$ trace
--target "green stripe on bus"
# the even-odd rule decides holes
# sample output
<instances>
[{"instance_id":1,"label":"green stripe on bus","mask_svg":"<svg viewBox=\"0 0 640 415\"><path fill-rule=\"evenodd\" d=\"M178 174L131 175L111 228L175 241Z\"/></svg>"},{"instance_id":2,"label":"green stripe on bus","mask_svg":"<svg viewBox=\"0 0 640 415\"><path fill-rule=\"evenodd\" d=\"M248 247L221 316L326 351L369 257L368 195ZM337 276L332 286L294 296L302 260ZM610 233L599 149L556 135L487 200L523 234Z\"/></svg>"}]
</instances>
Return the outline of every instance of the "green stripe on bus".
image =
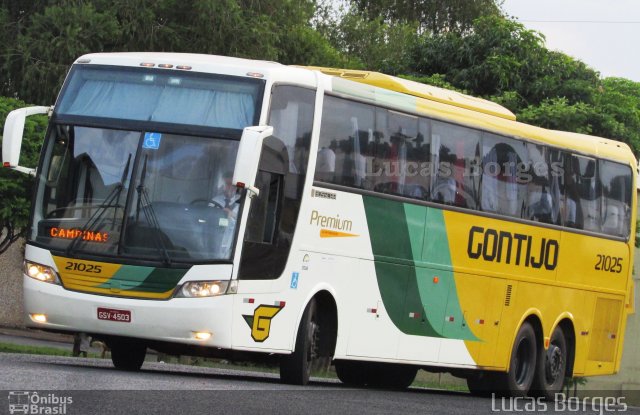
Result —
<instances>
[{"instance_id":1,"label":"green stripe on bus","mask_svg":"<svg viewBox=\"0 0 640 415\"><path fill-rule=\"evenodd\" d=\"M453 272L441 269L452 266L444 218L441 210L410 204L406 204L372 196L363 196L364 205L375 263L376 275L384 306L392 321L400 331L406 334L472 340L477 340L466 324L457 295ZM440 269L424 267L425 262L440 266Z\"/></svg>"},{"instance_id":2,"label":"green stripe on bus","mask_svg":"<svg viewBox=\"0 0 640 415\"><path fill-rule=\"evenodd\" d=\"M136 291L158 293L166 292L174 288L187 271L186 269L169 269L139 266L123 265L114 275L114 276L104 283L97 287L110 289L109 288L116 287L124 291Z\"/></svg>"}]
</instances>

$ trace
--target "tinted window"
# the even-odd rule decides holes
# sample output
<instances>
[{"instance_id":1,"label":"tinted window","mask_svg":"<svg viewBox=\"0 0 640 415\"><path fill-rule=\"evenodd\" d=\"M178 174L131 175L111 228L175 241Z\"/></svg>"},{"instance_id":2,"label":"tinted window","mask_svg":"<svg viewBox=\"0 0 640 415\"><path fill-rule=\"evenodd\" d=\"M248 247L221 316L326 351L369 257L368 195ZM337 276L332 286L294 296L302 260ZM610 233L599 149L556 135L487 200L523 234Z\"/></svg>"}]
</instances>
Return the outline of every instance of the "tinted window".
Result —
<instances>
[{"instance_id":1,"label":"tinted window","mask_svg":"<svg viewBox=\"0 0 640 415\"><path fill-rule=\"evenodd\" d=\"M528 154L526 150L525 143L492 134L484 134L483 138L481 188L481 207L483 211L490 212L516 217L522 217L527 194L527 188Z\"/></svg>"},{"instance_id":2,"label":"tinted window","mask_svg":"<svg viewBox=\"0 0 640 415\"><path fill-rule=\"evenodd\" d=\"M434 164L434 175L431 188L431 199L435 202L474 209L476 208L480 176L472 173L478 164L480 139L481 133L476 130L441 122L433 121L431 141Z\"/></svg>"},{"instance_id":3,"label":"tinted window","mask_svg":"<svg viewBox=\"0 0 640 415\"><path fill-rule=\"evenodd\" d=\"M576 155L572 155L567 161L565 175L566 185L564 221L565 226L591 231L600 231L600 215L599 190L596 168L597 164L595 159Z\"/></svg>"},{"instance_id":4,"label":"tinted window","mask_svg":"<svg viewBox=\"0 0 640 415\"><path fill-rule=\"evenodd\" d=\"M553 224L560 224L560 188L561 164L558 163L552 164L552 151L548 148L544 146L530 143L526 144L529 163L522 172L522 179L526 182L527 188L527 197L525 201L525 218L536 221ZM557 156L557 152L554 153L554 160Z\"/></svg>"},{"instance_id":5,"label":"tinted window","mask_svg":"<svg viewBox=\"0 0 640 415\"><path fill-rule=\"evenodd\" d=\"M425 132L428 124L417 117L388 110L381 109L376 112L376 131L374 137L371 181L374 183L373 190L386 193L424 200L428 198L429 178L422 170L423 164L428 164L429 158L429 140L425 138Z\"/></svg>"},{"instance_id":6,"label":"tinted window","mask_svg":"<svg viewBox=\"0 0 640 415\"><path fill-rule=\"evenodd\" d=\"M631 172L629 167L617 163L606 161L599 161L599 175L602 186L602 231L610 235L626 237L629 235L631 210Z\"/></svg>"},{"instance_id":7,"label":"tinted window","mask_svg":"<svg viewBox=\"0 0 640 415\"><path fill-rule=\"evenodd\" d=\"M379 139L380 134L375 131L375 112L374 107L327 96L324 101L322 124L320 132L320 140L316 166L316 179L341 185L362 188L371 188L375 185L367 175L367 159L371 158L372 145L375 137Z\"/></svg>"},{"instance_id":8,"label":"tinted window","mask_svg":"<svg viewBox=\"0 0 640 415\"><path fill-rule=\"evenodd\" d=\"M620 164L572 154L545 146L476 130L458 125L432 120L369 105L327 96L325 101L315 176L316 180L388 194L483 211L511 217L625 237L629 235L631 208L631 175L628 167Z\"/></svg>"}]
</instances>

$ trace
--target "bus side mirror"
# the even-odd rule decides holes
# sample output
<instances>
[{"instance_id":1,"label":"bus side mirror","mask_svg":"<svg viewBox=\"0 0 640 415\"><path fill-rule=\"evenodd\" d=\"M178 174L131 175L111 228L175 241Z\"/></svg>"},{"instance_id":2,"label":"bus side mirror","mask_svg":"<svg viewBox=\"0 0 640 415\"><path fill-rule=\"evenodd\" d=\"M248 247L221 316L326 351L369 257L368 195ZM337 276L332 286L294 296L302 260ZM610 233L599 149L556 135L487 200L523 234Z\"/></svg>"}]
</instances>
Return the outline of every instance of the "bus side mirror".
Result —
<instances>
[{"instance_id":1,"label":"bus side mirror","mask_svg":"<svg viewBox=\"0 0 640 415\"><path fill-rule=\"evenodd\" d=\"M254 195L259 195L259 191L255 186L255 182L264 139L273 134L273 127L269 126L253 126L244 128L238 149L232 183L239 188L244 188Z\"/></svg>"},{"instance_id":2,"label":"bus side mirror","mask_svg":"<svg viewBox=\"0 0 640 415\"><path fill-rule=\"evenodd\" d=\"M2 144L2 154L3 166L13 169L17 171L31 175L35 175L35 169L23 167L19 166L19 161L20 153L23 137L25 121L27 116L49 113L51 107L36 106L25 108L17 109L9 113L5 121Z\"/></svg>"}]
</instances>

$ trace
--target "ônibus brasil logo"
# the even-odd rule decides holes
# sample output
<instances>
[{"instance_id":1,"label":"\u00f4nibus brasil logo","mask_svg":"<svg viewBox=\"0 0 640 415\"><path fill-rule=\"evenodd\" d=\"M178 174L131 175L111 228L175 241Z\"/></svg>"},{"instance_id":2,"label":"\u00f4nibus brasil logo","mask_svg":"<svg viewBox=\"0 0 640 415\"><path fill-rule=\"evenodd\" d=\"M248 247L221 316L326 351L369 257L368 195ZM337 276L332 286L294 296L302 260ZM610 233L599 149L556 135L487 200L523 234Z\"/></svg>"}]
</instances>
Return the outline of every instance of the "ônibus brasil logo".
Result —
<instances>
[{"instance_id":1,"label":"\u00f4nibus brasil logo","mask_svg":"<svg viewBox=\"0 0 640 415\"><path fill-rule=\"evenodd\" d=\"M71 396L60 396L53 393L44 393L35 391L31 392L27 391L12 391L8 393L9 414L14 414L63 415L67 413L68 406L74 402Z\"/></svg>"}]
</instances>

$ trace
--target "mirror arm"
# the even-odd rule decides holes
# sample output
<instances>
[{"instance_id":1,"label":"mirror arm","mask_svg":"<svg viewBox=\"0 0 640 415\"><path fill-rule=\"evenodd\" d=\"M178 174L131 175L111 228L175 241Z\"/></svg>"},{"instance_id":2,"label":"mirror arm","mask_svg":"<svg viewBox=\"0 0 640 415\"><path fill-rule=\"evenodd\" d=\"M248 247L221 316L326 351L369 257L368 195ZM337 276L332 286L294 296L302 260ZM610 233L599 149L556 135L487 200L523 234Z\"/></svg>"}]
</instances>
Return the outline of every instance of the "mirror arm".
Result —
<instances>
[{"instance_id":1,"label":"mirror arm","mask_svg":"<svg viewBox=\"0 0 640 415\"><path fill-rule=\"evenodd\" d=\"M34 168L30 168L19 166L15 166L13 167L9 167L10 169L35 177L36 175L36 169Z\"/></svg>"}]
</instances>

